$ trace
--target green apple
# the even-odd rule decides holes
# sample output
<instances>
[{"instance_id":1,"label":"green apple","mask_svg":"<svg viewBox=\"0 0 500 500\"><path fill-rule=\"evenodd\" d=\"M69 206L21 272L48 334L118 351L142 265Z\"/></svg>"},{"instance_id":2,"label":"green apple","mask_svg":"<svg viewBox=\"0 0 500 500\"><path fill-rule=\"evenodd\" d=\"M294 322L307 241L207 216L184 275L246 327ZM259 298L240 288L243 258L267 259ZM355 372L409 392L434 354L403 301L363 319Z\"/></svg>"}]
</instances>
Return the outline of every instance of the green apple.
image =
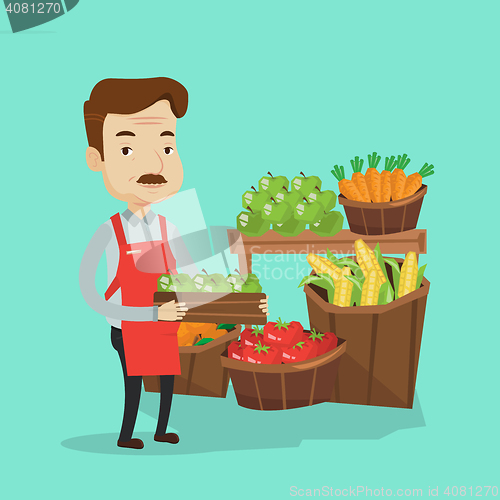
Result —
<instances>
[{"instance_id":1,"label":"green apple","mask_svg":"<svg viewBox=\"0 0 500 500\"><path fill-rule=\"evenodd\" d=\"M276 203L280 203L283 202L288 203L291 207L295 207L298 202L303 198L300 192L295 190L289 191L282 189L277 194L275 198Z\"/></svg>"},{"instance_id":2,"label":"green apple","mask_svg":"<svg viewBox=\"0 0 500 500\"><path fill-rule=\"evenodd\" d=\"M303 177L297 176L292 181L292 189L301 192L302 196L306 196L313 191L316 187L321 189L322 182L318 176L312 176L306 177L304 173L300 172Z\"/></svg>"},{"instance_id":3,"label":"green apple","mask_svg":"<svg viewBox=\"0 0 500 500\"><path fill-rule=\"evenodd\" d=\"M198 274L194 276L193 281L197 289L200 290L208 279L209 279L207 275L205 274Z\"/></svg>"},{"instance_id":4,"label":"green apple","mask_svg":"<svg viewBox=\"0 0 500 500\"><path fill-rule=\"evenodd\" d=\"M299 202L296 206L294 210L294 218L310 224L317 222L320 218L323 211L322 206L317 202L309 203L305 197L303 201Z\"/></svg>"},{"instance_id":5,"label":"green apple","mask_svg":"<svg viewBox=\"0 0 500 500\"><path fill-rule=\"evenodd\" d=\"M234 293L235 292L241 292L241 290L242 286L245 282L242 276L238 273L234 274L229 274L227 277L227 282L231 284Z\"/></svg>"},{"instance_id":6,"label":"green apple","mask_svg":"<svg viewBox=\"0 0 500 500\"><path fill-rule=\"evenodd\" d=\"M218 284L222 283L226 283L227 281L225 276L219 273L213 273L215 274L210 274L209 277L210 279Z\"/></svg>"},{"instance_id":7,"label":"green apple","mask_svg":"<svg viewBox=\"0 0 500 500\"><path fill-rule=\"evenodd\" d=\"M307 199L310 203L316 201L322 205L324 212L330 212L336 206L337 196L332 190L322 191L318 188L313 190L310 194L306 196Z\"/></svg>"},{"instance_id":8,"label":"green apple","mask_svg":"<svg viewBox=\"0 0 500 500\"><path fill-rule=\"evenodd\" d=\"M273 223L283 223L291 217L293 211L292 206L285 202L276 203L272 197L271 201L265 205L261 214L263 219L267 220Z\"/></svg>"},{"instance_id":9,"label":"green apple","mask_svg":"<svg viewBox=\"0 0 500 500\"><path fill-rule=\"evenodd\" d=\"M253 191L247 191L243 194L242 199L242 204L243 208L251 207L250 208L253 213L260 212L265 204L269 201L271 196L268 191L256 191L254 187L252 186Z\"/></svg>"},{"instance_id":10,"label":"green apple","mask_svg":"<svg viewBox=\"0 0 500 500\"><path fill-rule=\"evenodd\" d=\"M321 220L313 224L310 224L310 230L320 236L333 236L337 234L342 228L344 219L343 215L337 211L333 211L324 215Z\"/></svg>"},{"instance_id":11,"label":"green apple","mask_svg":"<svg viewBox=\"0 0 500 500\"><path fill-rule=\"evenodd\" d=\"M190 277L186 274L172 275L172 284L170 287L170 291L179 292L192 292L197 291L196 285Z\"/></svg>"},{"instance_id":12,"label":"green apple","mask_svg":"<svg viewBox=\"0 0 500 500\"><path fill-rule=\"evenodd\" d=\"M282 235L287 237L292 236L296 236L304 231L306 227L307 223L303 221L291 217L289 220L282 224L273 224L273 230Z\"/></svg>"},{"instance_id":13,"label":"green apple","mask_svg":"<svg viewBox=\"0 0 500 500\"><path fill-rule=\"evenodd\" d=\"M269 177L264 176L260 179L259 184L259 191L267 192L271 197L275 197L280 190L284 188L288 191L289 185L289 180L284 176L273 177L271 173L267 172L271 176Z\"/></svg>"},{"instance_id":14,"label":"green apple","mask_svg":"<svg viewBox=\"0 0 500 500\"><path fill-rule=\"evenodd\" d=\"M267 220L263 220L260 213L255 213L242 211L237 217L237 229L245 235L250 236L261 236L270 229L270 222Z\"/></svg>"},{"instance_id":15,"label":"green apple","mask_svg":"<svg viewBox=\"0 0 500 500\"><path fill-rule=\"evenodd\" d=\"M262 293L262 286L260 285L258 277L255 274L251 273L250 274L246 274L242 276L245 282L242 286L241 293Z\"/></svg>"},{"instance_id":16,"label":"green apple","mask_svg":"<svg viewBox=\"0 0 500 500\"><path fill-rule=\"evenodd\" d=\"M257 282L246 282L242 287L241 293L261 293L262 291L262 286Z\"/></svg>"},{"instance_id":17,"label":"green apple","mask_svg":"<svg viewBox=\"0 0 500 500\"><path fill-rule=\"evenodd\" d=\"M170 274L163 274L158 278L157 283L157 290L160 291L170 291L169 289L172 283L172 278Z\"/></svg>"},{"instance_id":18,"label":"green apple","mask_svg":"<svg viewBox=\"0 0 500 500\"><path fill-rule=\"evenodd\" d=\"M219 282L213 279L209 279L204 285L202 289L203 292L216 293L232 293L232 285L223 279L223 281Z\"/></svg>"}]
</instances>

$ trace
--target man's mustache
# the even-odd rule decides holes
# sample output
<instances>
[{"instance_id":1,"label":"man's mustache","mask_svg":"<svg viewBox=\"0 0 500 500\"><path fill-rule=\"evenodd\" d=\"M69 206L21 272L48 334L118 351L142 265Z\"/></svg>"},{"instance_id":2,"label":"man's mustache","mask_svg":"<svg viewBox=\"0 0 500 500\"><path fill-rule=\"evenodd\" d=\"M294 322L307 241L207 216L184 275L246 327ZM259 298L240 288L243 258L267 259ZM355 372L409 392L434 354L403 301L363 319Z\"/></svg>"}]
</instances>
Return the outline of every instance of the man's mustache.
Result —
<instances>
[{"instance_id":1,"label":"man's mustache","mask_svg":"<svg viewBox=\"0 0 500 500\"><path fill-rule=\"evenodd\" d=\"M140 177L137 181L137 183L146 184L162 184L167 183L167 181L162 175L158 174L145 174Z\"/></svg>"}]
</instances>

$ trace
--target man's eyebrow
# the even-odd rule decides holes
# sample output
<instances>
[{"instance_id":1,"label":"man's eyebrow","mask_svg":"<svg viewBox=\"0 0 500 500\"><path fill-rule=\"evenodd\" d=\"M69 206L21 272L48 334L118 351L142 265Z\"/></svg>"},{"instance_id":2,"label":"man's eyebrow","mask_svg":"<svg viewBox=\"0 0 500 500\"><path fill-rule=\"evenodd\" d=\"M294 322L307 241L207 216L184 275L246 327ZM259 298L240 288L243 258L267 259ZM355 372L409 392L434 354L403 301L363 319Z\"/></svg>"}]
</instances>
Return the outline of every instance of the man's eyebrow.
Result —
<instances>
[{"instance_id":1,"label":"man's eyebrow","mask_svg":"<svg viewBox=\"0 0 500 500\"><path fill-rule=\"evenodd\" d=\"M174 133L170 131L165 131L161 133L160 136L174 136Z\"/></svg>"},{"instance_id":2,"label":"man's eyebrow","mask_svg":"<svg viewBox=\"0 0 500 500\"><path fill-rule=\"evenodd\" d=\"M119 136L135 136L135 134L133 132L129 131L121 131L116 134L117 138Z\"/></svg>"}]
</instances>

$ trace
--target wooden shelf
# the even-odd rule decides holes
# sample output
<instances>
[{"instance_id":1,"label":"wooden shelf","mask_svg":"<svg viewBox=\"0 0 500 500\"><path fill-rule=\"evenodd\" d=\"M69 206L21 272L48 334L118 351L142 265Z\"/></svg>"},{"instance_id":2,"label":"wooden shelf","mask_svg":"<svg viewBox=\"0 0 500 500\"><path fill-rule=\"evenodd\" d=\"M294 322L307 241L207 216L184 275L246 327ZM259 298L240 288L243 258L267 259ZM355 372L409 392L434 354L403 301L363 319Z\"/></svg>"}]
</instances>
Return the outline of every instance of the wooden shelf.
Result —
<instances>
[{"instance_id":1,"label":"wooden shelf","mask_svg":"<svg viewBox=\"0 0 500 500\"><path fill-rule=\"evenodd\" d=\"M414 251L418 255L427 253L427 231L417 229L386 235L362 235L353 233L349 230L342 230L333 237L321 237L309 230L303 231L300 235L293 237L285 237L274 231L270 230L260 237L249 237L242 234L236 229L228 229L228 239L231 253L239 255L240 272L251 272L253 254L286 254L291 255L300 254L304 255L309 253L326 254L327 249L336 254L354 255L354 241L361 238L373 249L379 242L382 254L405 254L410 251Z\"/></svg>"}]
</instances>

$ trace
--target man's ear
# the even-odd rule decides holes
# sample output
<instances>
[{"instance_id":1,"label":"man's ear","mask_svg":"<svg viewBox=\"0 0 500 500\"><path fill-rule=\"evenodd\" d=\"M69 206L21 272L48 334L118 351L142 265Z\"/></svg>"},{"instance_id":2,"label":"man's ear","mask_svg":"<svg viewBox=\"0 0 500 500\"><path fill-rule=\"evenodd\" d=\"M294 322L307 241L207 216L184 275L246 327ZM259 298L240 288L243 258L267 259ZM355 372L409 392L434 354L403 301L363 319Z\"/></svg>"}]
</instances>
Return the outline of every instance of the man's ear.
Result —
<instances>
[{"instance_id":1,"label":"man's ear","mask_svg":"<svg viewBox=\"0 0 500 500\"><path fill-rule=\"evenodd\" d=\"M86 151L86 161L89 168L93 171L97 172L102 171L104 167L104 163L101 158L101 155L97 149L93 147L88 147Z\"/></svg>"}]
</instances>

